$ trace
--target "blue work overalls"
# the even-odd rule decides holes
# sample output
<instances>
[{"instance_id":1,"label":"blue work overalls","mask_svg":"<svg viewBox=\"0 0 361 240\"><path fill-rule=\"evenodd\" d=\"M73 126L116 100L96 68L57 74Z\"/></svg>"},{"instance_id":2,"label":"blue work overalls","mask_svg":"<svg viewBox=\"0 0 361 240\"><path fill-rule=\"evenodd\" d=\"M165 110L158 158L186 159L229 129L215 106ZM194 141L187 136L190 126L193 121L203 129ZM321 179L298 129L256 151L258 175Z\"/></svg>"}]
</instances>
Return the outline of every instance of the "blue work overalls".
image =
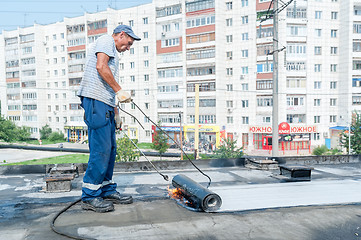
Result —
<instances>
[{"instance_id":1,"label":"blue work overalls","mask_svg":"<svg viewBox=\"0 0 361 240\"><path fill-rule=\"evenodd\" d=\"M82 194L82 201L90 200L97 197L104 197L115 192L117 185L112 180L114 165L116 154L116 140L115 131L114 108L104 103L94 99L83 97L81 99L81 105L85 111L84 120L88 127L88 138L90 154L87 169L83 179Z\"/></svg>"}]
</instances>

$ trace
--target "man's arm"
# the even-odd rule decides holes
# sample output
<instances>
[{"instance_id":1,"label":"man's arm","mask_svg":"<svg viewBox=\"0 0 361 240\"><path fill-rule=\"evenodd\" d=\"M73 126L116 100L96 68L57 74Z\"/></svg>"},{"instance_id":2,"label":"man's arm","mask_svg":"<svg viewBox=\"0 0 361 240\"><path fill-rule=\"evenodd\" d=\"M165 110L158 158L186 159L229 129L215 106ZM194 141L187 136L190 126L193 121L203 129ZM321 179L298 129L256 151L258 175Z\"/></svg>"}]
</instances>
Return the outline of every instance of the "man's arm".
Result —
<instances>
[{"instance_id":1,"label":"man's arm","mask_svg":"<svg viewBox=\"0 0 361 240\"><path fill-rule=\"evenodd\" d=\"M108 65L108 64L110 57L104 53L100 52L98 52L97 55L97 61L96 68L98 72L104 81L106 81L109 85L114 91L115 93L122 89L121 88L119 84L116 81Z\"/></svg>"}]
</instances>

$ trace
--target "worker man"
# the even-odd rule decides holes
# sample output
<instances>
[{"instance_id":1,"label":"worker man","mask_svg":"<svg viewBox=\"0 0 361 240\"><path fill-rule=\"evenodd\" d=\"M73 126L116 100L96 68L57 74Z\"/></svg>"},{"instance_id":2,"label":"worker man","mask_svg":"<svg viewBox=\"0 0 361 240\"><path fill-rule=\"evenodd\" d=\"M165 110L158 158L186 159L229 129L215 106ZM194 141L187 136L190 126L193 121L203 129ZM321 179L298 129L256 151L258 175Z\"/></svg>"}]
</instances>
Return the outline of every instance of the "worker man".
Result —
<instances>
[{"instance_id":1,"label":"worker man","mask_svg":"<svg viewBox=\"0 0 361 240\"><path fill-rule=\"evenodd\" d=\"M123 90L117 82L119 75L118 71L119 63L118 52L124 52L130 49L134 41L142 40L135 35L131 27L126 25L120 25L114 29L112 36L104 35L98 38L89 48L84 73L77 96L81 97L81 105L84 110L84 120L88 128L88 136L90 153L87 170L83 179L82 192L82 208L86 210L92 210L96 212L106 212L114 210L113 203L122 204L128 204L133 202L132 196L128 195L123 195L116 191L117 184L113 182L112 178L116 154L116 143L115 130L121 127L120 117L117 108L115 104L116 100L122 103L131 101L131 97L129 93Z\"/></svg>"}]
</instances>

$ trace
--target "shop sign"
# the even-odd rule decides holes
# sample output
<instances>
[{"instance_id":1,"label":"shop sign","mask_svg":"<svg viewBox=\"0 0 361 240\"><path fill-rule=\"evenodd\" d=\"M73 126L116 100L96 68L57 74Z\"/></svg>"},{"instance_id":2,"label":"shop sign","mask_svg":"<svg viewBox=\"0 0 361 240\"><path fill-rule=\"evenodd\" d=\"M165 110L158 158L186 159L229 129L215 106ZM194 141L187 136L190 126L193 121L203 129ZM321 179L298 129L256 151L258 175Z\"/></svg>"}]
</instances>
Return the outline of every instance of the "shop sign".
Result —
<instances>
[{"instance_id":1,"label":"shop sign","mask_svg":"<svg viewBox=\"0 0 361 240\"><path fill-rule=\"evenodd\" d=\"M282 128L281 130L280 126L284 123L281 123L279 127L279 134L301 133L317 133L317 127L315 126L290 126L289 124L289 133L287 127L284 129ZM270 126L250 126L249 128L249 132L252 133L266 133L271 134L272 132L272 127Z\"/></svg>"},{"instance_id":2,"label":"shop sign","mask_svg":"<svg viewBox=\"0 0 361 240\"><path fill-rule=\"evenodd\" d=\"M290 134L290 126L287 122L284 122L280 123L278 127L279 131L279 134Z\"/></svg>"},{"instance_id":3,"label":"shop sign","mask_svg":"<svg viewBox=\"0 0 361 240\"><path fill-rule=\"evenodd\" d=\"M85 130L88 128L84 126L64 126L64 129L79 130Z\"/></svg>"},{"instance_id":4,"label":"shop sign","mask_svg":"<svg viewBox=\"0 0 361 240\"><path fill-rule=\"evenodd\" d=\"M249 131L249 132L254 133L272 133L272 127L270 126L266 127L268 126L250 126Z\"/></svg>"},{"instance_id":5,"label":"shop sign","mask_svg":"<svg viewBox=\"0 0 361 240\"><path fill-rule=\"evenodd\" d=\"M165 127L161 126L161 129L167 132L179 132L180 131L180 127L174 127L168 126L170 127Z\"/></svg>"}]
</instances>

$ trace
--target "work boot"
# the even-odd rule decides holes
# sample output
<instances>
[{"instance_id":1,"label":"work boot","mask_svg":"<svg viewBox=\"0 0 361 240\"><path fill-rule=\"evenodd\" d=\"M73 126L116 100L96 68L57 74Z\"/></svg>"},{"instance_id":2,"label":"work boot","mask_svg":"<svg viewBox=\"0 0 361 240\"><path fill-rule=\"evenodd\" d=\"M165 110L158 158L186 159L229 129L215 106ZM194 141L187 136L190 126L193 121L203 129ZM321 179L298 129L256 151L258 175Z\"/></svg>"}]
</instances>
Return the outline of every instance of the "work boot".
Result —
<instances>
[{"instance_id":1,"label":"work boot","mask_svg":"<svg viewBox=\"0 0 361 240\"><path fill-rule=\"evenodd\" d=\"M133 201L133 199L131 195L120 194L119 192L115 192L115 193L108 195L102 198L105 200L108 200L116 204L131 204Z\"/></svg>"},{"instance_id":2,"label":"work boot","mask_svg":"<svg viewBox=\"0 0 361 240\"><path fill-rule=\"evenodd\" d=\"M81 205L83 210L91 210L93 211L102 213L110 211L114 211L114 207L112 202L105 201L100 197L99 197L89 200L84 201L83 200Z\"/></svg>"}]
</instances>

